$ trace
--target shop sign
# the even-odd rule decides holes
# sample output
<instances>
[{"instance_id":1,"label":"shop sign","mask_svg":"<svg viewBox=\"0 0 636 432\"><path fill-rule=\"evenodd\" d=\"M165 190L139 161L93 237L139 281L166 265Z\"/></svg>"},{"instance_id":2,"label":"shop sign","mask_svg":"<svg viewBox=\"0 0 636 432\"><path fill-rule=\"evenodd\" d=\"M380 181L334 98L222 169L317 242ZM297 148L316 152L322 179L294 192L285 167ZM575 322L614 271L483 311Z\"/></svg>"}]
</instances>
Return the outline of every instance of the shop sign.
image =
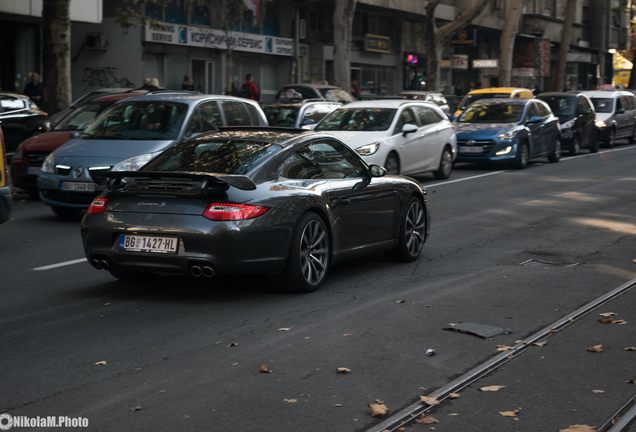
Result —
<instances>
[{"instance_id":1,"label":"shop sign","mask_svg":"<svg viewBox=\"0 0 636 432\"><path fill-rule=\"evenodd\" d=\"M451 44L457 46L476 46L477 38L477 30L461 30L454 34L451 40Z\"/></svg>"},{"instance_id":2,"label":"shop sign","mask_svg":"<svg viewBox=\"0 0 636 432\"><path fill-rule=\"evenodd\" d=\"M534 77L535 75L535 69L533 68L513 68L511 71L511 75L515 77Z\"/></svg>"},{"instance_id":3,"label":"shop sign","mask_svg":"<svg viewBox=\"0 0 636 432\"><path fill-rule=\"evenodd\" d=\"M538 53L541 76L546 77L550 76L550 61L551 45L549 39L541 39L538 43Z\"/></svg>"},{"instance_id":4,"label":"shop sign","mask_svg":"<svg viewBox=\"0 0 636 432\"><path fill-rule=\"evenodd\" d=\"M474 60L473 61L473 66L471 66L475 69L485 68L487 69L498 68L498 59L476 59Z\"/></svg>"},{"instance_id":5,"label":"shop sign","mask_svg":"<svg viewBox=\"0 0 636 432\"><path fill-rule=\"evenodd\" d=\"M568 52L567 55L567 62L578 63L592 63L592 55L591 53L579 52Z\"/></svg>"},{"instance_id":6,"label":"shop sign","mask_svg":"<svg viewBox=\"0 0 636 432\"><path fill-rule=\"evenodd\" d=\"M369 34L365 34L364 41L364 50L367 51L383 53L391 53L391 40L389 37L378 35Z\"/></svg>"},{"instance_id":7,"label":"shop sign","mask_svg":"<svg viewBox=\"0 0 636 432\"><path fill-rule=\"evenodd\" d=\"M450 60L451 66L453 69L466 70L468 69L469 62L468 55L458 54L454 54L456 55L451 55Z\"/></svg>"},{"instance_id":8,"label":"shop sign","mask_svg":"<svg viewBox=\"0 0 636 432\"><path fill-rule=\"evenodd\" d=\"M294 56L294 39L239 32L225 32L221 30L202 27L188 26L166 23L145 25L144 40L148 42L219 49L226 49L230 46L232 50L277 55Z\"/></svg>"}]
</instances>

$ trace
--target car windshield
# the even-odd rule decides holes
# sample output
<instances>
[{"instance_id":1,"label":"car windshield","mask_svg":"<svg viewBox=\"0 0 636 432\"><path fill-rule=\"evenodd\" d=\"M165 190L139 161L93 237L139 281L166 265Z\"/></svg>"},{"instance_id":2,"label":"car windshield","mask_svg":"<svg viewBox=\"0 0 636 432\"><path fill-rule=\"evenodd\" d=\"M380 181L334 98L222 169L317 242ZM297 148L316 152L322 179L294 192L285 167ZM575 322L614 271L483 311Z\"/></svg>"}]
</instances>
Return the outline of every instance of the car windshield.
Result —
<instances>
[{"instance_id":1,"label":"car windshield","mask_svg":"<svg viewBox=\"0 0 636 432\"><path fill-rule=\"evenodd\" d=\"M341 108L334 111L323 119L316 127L315 130L328 130L335 131L339 130L344 131L348 130L357 131L384 131L389 129L397 110L386 108Z\"/></svg>"},{"instance_id":2,"label":"car windshield","mask_svg":"<svg viewBox=\"0 0 636 432\"><path fill-rule=\"evenodd\" d=\"M554 114L560 117L572 117L575 115L576 107L576 97L560 96L547 96L539 98L542 100L548 104Z\"/></svg>"},{"instance_id":3,"label":"car windshield","mask_svg":"<svg viewBox=\"0 0 636 432\"><path fill-rule=\"evenodd\" d=\"M591 98L597 113L611 113L613 109L613 99L609 98Z\"/></svg>"},{"instance_id":4,"label":"car windshield","mask_svg":"<svg viewBox=\"0 0 636 432\"><path fill-rule=\"evenodd\" d=\"M264 106L263 109L266 115L269 125L271 126L294 127L297 116L299 111L299 107L294 107L286 106Z\"/></svg>"},{"instance_id":5,"label":"car windshield","mask_svg":"<svg viewBox=\"0 0 636 432\"><path fill-rule=\"evenodd\" d=\"M200 141L190 141L176 146L161 154L143 167L141 171L192 171L212 173L235 174L245 174L269 157L282 149L280 145L257 140L235 139L222 139L224 140Z\"/></svg>"},{"instance_id":6,"label":"car windshield","mask_svg":"<svg viewBox=\"0 0 636 432\"><path fill-rule=\"evenodd\" d=\"M469 94L465 96L460 105L460 109L464 109L471 104L476 101L481 99L492 98L510 98L510 93L483 93L479 94Z\"/></svg>"},{"instance_id":7,"label":"car windshield","mask_svg":"<svg viewBox=\"0 0 636 432\"><path fill-rule=\"evenodd\" d=\"M514 123L519 122L524 110L524 104L498 103L476 103L469 106L461 115L457 121L461 123Z\"/></svg>"},{"instance_id":8,"label":"car windshield","mask_svg":"<svg viewBox=\"0 0 636 432\"><path fill-rule=\"evenodd\" d=\"M153 140L172 140L177 138L184 122L187 110L187 104L159 101L138 101L113 105L103 112L82 134L82 138L93 139Z\"/></svg>"},{"instance_id":9,"label":"car windshield","mask_svg":"<svg viewBox=\"0 0 636 432\"><path fill-rule=\"evenodd\" d=\"M88 125L94 121L98 114L111 104L103 103L92 103L90 104L82 105L70 113L65 117L55 126L54 130L58 131L75 130L84 130Z\"/></svg>"}]
</instances>

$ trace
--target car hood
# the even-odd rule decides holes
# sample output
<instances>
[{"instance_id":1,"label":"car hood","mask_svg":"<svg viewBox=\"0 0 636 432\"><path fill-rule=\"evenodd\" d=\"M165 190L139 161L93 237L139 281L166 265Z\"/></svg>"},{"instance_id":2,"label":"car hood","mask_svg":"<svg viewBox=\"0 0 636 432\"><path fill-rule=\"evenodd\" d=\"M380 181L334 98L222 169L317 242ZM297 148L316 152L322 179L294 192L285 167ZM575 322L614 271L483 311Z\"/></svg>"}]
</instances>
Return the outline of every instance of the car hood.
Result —
<instances>
[{"instance_id":1,"label":"car hood","mask_svg":"<svg viewBox=\"0 0 636 432\"><path fill-rule=\"evenodd\" d=\"M610 118L613 114L611 113L598 113L597 111L596 116L596 120L602 120L604 121Z\"/></svg>"},{"instance_id":2,"label":"car hood","mask_svg":"<svg viewBox=\"0 0 636 432\"><path fill-rule=\"evenodd\" d=\"M22 152L45 152L43 151L51 152L53 151L71 139L72 132L68 131L50 131L52 132L47 132L37 135L31 137L22 142Z\"/></svg>"},{"instance_id":3,"label":"car hood","mask_svg":"<svg viewBox=\"0 0 636 432\"><path fill-rule=\"evenodd\" d=\"M91 139L73 139L55 151L56 160L62 157L80 157L84 158L99 157L103 157L118 160L124 160L139 155L149 153L156 153L168 147L176 141L170 140L159 140L155 141L137 140L113 140Z\"/></svg>"},{"instance_id":4,"label":"car hood","mask_svg":"<svg viewBox=\"0 0 636 432\"><path fill-rule=\"evenodd\" d=\"M389 136L389 131L319 131L322 132L327 133L339 139L352 148L355 149L367 144L382 140Z\"/></svg>"},{"instance_id":5,"label":"car hood","mask_svg":"<svg viewBox=\"0 0 636 432\"><path fill-rule=\"evenodd\" d=\"M458 140L467 139L487 139L509 131L519 126L515 123L456 123L457 127L456 132Z\"/></svg>"}]
</instances>

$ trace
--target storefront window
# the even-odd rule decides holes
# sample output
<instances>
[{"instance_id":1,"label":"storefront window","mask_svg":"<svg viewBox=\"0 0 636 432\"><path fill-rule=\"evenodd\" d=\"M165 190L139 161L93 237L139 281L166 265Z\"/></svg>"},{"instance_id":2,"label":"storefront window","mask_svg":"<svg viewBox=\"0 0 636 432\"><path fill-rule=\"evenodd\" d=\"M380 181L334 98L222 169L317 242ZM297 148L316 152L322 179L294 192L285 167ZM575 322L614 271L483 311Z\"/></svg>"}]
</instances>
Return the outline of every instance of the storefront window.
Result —
<instances>
[{"instance_id":1,"label":"storefront window","mask_svg":"<svg viewBox=\"0 0 636 432\"><path fill-rule=\"evenodd\" d=\"M363 96L370 95L382 96L390 93L389 90L392 89L392 84L390 81L391 73L391 68L382 66L362 65L360 67L360 82L361 92Z\"/></svg>"},{"instance_id":2,"label":"storefront window","mask_svg":"<svg viewBox=\"0 0 636 432\"><path fill-rule=\"evenodd\" d=\"M167 22L181 24L188 24L188 0L171 0L166 3L165 12L165 21Z\"/></svg>"},{"instance_id":3,"label":"storefront window","mask_svg":"<svg viewBox=\"0 0 636 432\"><path fill-rule=\"evenodd\" d=\"M210 9L208 0L193 0L191 20L191 23L195 25L211 26Z\"/></svg>"}]
</instances>

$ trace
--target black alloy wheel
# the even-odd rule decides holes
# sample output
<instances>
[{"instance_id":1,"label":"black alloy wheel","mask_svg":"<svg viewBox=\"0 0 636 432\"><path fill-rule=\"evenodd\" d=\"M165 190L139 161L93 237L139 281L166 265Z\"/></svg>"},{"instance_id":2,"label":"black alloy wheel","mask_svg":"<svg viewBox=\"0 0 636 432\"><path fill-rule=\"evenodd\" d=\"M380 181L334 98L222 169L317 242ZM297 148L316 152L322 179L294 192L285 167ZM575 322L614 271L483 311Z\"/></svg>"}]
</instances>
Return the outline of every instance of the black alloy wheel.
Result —
<instances>
[{"instance_id":1,"label":"black alloy wheel","mask_svg":"<svg viewBox=\"0 0 636 432\"><path fill-rule=\"evenodd\" d=\"M385 160L384 168L387 170L387 174L392 175L399 175L400 173L400 164L397 155L393 152L391 152L387 157L386 162Z\"/></svg>"},{"instance_id":2,"label":"black alloy wheel","mask_svg":"<svg viewBox=\"0 0 636 432\"><path fill-rule=\"evenodd\" d=\"M529 159L529 150L527 142L521 142L518 147L517 152L516 158L514 162L515 169L524 169L527 167Z\"/></svg>"},{"instance_id":3,"label":"black alloy wheel","mask_svg":"<svg viewBox=\"0 0 636 432\"><path fill-rule=\"evenodd\" d=\"M330 235L323 220L317 214L310 212L302 217L294 234L291 247L286 270L273 279L274 284L285 291L300 293L306 293L316 291L327 274L330 262Z\"/></svg>"},{"instance_id":4,"label":"black alloy wheel","mask_svg":"<svg viewBox=\"0 0 636 432\"><path fill-rule=\"evenodd\" d=\"M555 140L552 152L548 154L548 161L551 163L555 163L560 161L561 155L561 143L560 138L557 137Z\"/></svg>"},{"instance_id":5,"label":"black alloy wheel","mask_svg":"<svg viewBox=\"0 0 636 432\"><path fill-rule=\"evenodd\" d=\"M451 151L448 147L445 147L442 153L440 161L439 167L433 174L436 179L448 179L451 175L453 167L453 163Z\"/></svg>"},{"instance_id":6,"label":"black alloy wheel","mask_svg":"<svg viewBox=\"0 0 636 432\"><path fill-rule=\"evenodd\" d=\"M419 256L425 241L426 231L426 211L421 200L414 197L410 197L404 209L401 221L399 243L397 247L392 251L392 255L402 261L409 262L416 260Z\"/></svg>"}]
</instances>

